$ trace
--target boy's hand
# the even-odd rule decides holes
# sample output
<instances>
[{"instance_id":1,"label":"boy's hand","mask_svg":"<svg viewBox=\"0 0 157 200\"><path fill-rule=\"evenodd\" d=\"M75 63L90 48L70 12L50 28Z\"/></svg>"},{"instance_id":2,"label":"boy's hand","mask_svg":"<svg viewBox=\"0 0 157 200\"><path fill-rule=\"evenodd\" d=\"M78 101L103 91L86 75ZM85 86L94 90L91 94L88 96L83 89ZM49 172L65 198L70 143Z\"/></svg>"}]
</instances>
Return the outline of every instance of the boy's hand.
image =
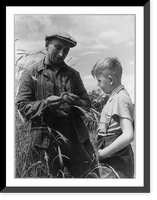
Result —
<instances>
[{"instance_id":1,"label":"boy's hand","mask_svg":"<svg viewBox=\"0 0 157 200\"><path fill-rule=\"evenodd\" d=\"M97 162L105 159L106 158L108 157L105 157L104 150L105 149L99 149L97 153L94 154L94 156Z\"/></svg>"},{"instance_id":2,"label":"boy's hand","mask_svg":"<svg viewBox=\"0 0 157 200\"><path fill-rule=\"evenodd\" d=\"M105 150L103 149L99 149L97 155L98 153L98 159L99 161L107 158L109 156L105 156Z\"/></svg>"},{"instance_id":3,"label":"boy's hand","mask_svg":"<svg viewBox=\"0 0 157 200\"><path fill-rule=\"evenodd\" d=\"M100 152L99 151L95 153L94 156L95 159L98 163L100 159Z\"/></svg>"}]
</instances>

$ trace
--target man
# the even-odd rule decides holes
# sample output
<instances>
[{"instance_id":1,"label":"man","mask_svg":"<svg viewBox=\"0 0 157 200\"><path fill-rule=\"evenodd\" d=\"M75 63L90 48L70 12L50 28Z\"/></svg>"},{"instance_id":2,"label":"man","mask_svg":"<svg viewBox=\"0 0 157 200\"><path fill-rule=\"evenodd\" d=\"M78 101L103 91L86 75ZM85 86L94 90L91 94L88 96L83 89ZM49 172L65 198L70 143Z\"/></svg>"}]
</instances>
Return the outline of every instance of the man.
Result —
<instances>
[{"instance_id":1,"label":"man","mask_svg":"<svg viewBox=\"0 0 157 200\"><path fill-rule=\"evenodd\" d=\"M62 32L60 33L54 33L46 36L45 39L46 55L42 61L27 68L21 79L19 90L16 103L19 110L25 119L31 121L32 133L35 135L33 143L33 155L35 163L41 162L46 168L51 177L66 177L67 172L70 173L70 177L78 178L89 177L99 177L97 170L94 170L96 163L93 156L94 152L93 147L89 139L89 135L81 117L80 111L76 106L87 108L91 107L88 95L80 77L79 72L68 66L64 61L71 47L76 46L77 42L67 33ZM39 176L44 176L42 174L46 172L40 168L40 172Z\"/></svg>"}]
</instances>

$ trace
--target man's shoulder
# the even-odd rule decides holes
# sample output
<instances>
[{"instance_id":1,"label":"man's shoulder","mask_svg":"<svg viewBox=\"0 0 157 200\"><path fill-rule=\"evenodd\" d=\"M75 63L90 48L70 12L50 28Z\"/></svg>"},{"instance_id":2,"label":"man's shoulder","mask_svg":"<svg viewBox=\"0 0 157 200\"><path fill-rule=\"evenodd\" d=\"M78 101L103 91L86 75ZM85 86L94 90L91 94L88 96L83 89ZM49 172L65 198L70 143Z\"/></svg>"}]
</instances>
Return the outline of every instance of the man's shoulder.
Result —
<instances>
[{"instance_id":1,"label":"man's shoulder","mask_svg":"<svg viewBox=\"0 0 157 200\"><path fill-rule=\"evenodd\" d=\"M65 64L68 70L72 72L73 73L78 75L79 73L77 70L73 68L66 64Z\"/></svg>"},{"instance_id":2,"label":"man's shoulder","mask_svg":"<svg viewBox=\"0 0 157 200\"><path fill-rule=\"evenodd\" d=\"M42 59L37 62L31 64L24 70L30 74L34 73L34 71L39 71L44 68L44 64L42 63L44 63L44 59Z\"/></svg>"}]
</instances>

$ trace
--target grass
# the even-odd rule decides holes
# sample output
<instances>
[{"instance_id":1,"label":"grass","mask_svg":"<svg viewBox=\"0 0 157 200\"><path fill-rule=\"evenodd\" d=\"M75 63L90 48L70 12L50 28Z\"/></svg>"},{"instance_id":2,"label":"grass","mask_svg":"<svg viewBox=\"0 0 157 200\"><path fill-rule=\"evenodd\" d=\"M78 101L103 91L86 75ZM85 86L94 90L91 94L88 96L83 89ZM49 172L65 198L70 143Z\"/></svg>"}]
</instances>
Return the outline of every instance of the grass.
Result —
<instances>
[{"instance_id":1,"label":"grass","mask_svg":"<svg viewBox=\"0 0 157 200\"><path fill-rule=\"evenodd\" d=\"M31 126L29 122L24 122L23 119L19 113L17 109L15 111L15 123L16 127L15 134L15 141L16 153L15 162L16 172L15 177L18 178L28 178L33 177L35 178L39 176L37 172L39 169L44 172L42 177L49 177L49 178L53 177L50 172L48 165L47 156L45 151L45 158L46 162L44 163L39 161L37 162L34 160L30 150L33 146L32 142L33 140L33 135L31 131ZM53 135L53 131L57 132L58 136L59 137L55 138L56 142L57 140L61 139L65 142L67 142L66 138L59 132L55 130L48 127L48 129L49 133ZM58 155L53 159L59 159L60 163L62 163L63 156L59 146L58 144ZM63 177L68 177L69 175L67 169L64 169L64 171L59 171L62 173ZM94 139L92 131L90 135L90 139L94 145ZM93 116L90 116L89 120L93 119L94 120ZM90 114L86 114L86 120L89 115ZM86 112L84 110L80 108L82 112ZM95 123L97 121L94 121L94 125ZM87 125L87 120L86 123Z\"/></svg>"},{"instance_id":2,"label":"grass","mask_svg":"<svg viewBox=\"0 0 157 200\"><path fill-rule=\"evenodd\" d=\"M35 161L31 150L29 150L33 148L33 142L32 144L33 138L33 133L31 130L31 124L28 122L24 122L19 114L17 108L15 111L15 117L16 121L15 122L16 126L15 135L16 133L15 140L15 144L16 150L15 155L16 153L15 162L15 166L16 170L15 175L16 178L32 178L30 177L36 178L38 177L51 178L53 177L49 169L48 160L48 156L45 150L44 153L45 162L39 161ZM58 145L58 155L53 159L59 159L60 163L62 163L62 158L66 156L61 154L60 146L59 145L59 141L62 140L67 143L67 139L59 132L55 130L48 127L48 131L54 138ZM56 138L53 134L53 130L57 132L58 136ZM66 177L67 172L62 172L64 177L65 175Z\"/></svg>"},{"instance_id":3,"label":"grass","mask_svg":"<svg viewBox=\"0 0 157 200\"><path fill-rule=\"evenodd\" d=\"M31 164L32 163L28 163L28 158L29 150L31 145L32 137L30 133L30 124L28 123L24 123L21 119L19 114L18 113L17 108L15 111L15 125L16 129L15 130L15 150L16 155L15 159L16 171L16 175L14 176L18 177L16 178L23 177L25 173Z\"/></svg>"}]
</instances>

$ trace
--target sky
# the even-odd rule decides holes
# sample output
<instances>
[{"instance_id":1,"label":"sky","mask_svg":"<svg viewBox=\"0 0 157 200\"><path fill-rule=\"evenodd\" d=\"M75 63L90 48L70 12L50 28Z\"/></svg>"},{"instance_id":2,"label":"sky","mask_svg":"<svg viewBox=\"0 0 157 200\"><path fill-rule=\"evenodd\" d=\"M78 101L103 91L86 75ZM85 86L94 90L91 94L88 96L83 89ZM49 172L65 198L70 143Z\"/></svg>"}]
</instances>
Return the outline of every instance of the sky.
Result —
<instances>
[{"instance_id":1,"label":"sky","mask_svg":"<svg viewBox=\"0 0 157 200\"><path fill-rule=\"evenodd\" d=\"M44 40L45 36L50 33L56 31L64 31L69 33L77 42L77 46L71 49L65 61L69 65L79 71L85 87L89 91L94 89L98 89L97 80L92 77L91 71L96 62L102 58L110 56L113 57L117 57L121 62L123 69L122 83L126 88L131 97L131 98L134 103L135 71L135 15L125 15L121 14L115 15L109 14L111 15L87 14L86 15L80 14L69 14L35 15L30 14L22 15L14 15L14 36L16 40L15 45L15 50L20 49L33 52L43 49L45 44ZM69 62L69 58L72 58Z\"/></svg>"}]
</instances>

